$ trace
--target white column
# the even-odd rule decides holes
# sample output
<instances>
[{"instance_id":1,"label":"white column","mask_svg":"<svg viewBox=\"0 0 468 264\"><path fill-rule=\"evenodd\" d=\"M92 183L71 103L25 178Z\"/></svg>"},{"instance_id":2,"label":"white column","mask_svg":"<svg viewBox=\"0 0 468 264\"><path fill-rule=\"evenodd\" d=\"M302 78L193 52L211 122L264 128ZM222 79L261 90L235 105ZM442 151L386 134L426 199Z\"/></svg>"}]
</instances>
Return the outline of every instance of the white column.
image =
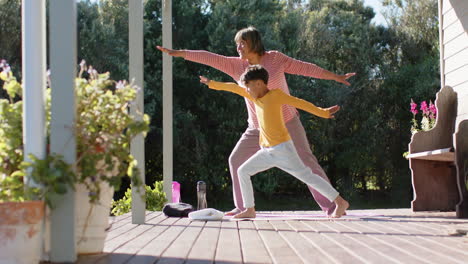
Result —
<instances>
[{"instance_id":1,"label":"white column","mask_svg":"<svg viewBox=\"0 0 468 264\"><path fill-rule=\"evenodd\" d=\"M172 91L173 87L172 78L172 57L163 52L163 188L166 194L168 201L172 201L173 162L173 127L172 107L173 109L172 100ZM163 0L162 13L162 30L163 46L166 48L172 49L172 0Z\"/></svg>"},{"instance_id":2,"label":"white column","mask_svg":"<svg viewBox=\"0 0 468 264\"><path fill-rule=\"evenodd\" d=\"M439 54L440 54L439 58L440 62L440 75L441 87L442 89L445 85L445 67L444 50L445 52L444 45L444 29L443 31L444 23L444 18L442 10L443 10L443 1L439 0L438 2L438 6L439 26Z\"/></svg>"},{"instance_id":3,"label":"white column","mask_svg":"<svg viewBox=\"0 0 468 264\"><path fill-rule=\"evenodd\" d=\"M32 154L41 159L45 158L46 154L46 137L45 114L45 103L46 99L45 95L46 81L46 0L22 0L22 74L23 78L22 82L23 86L23 130L24 160L29 161L29 154ZM49 248L49 236L46 222L43 222L42 228L39 233L44 236L42 248L46 253ZM24 178L25 186L35 186L35 184L28 175Z\"/></svg>"},{"instance_id":4,"label":"white column","mask_svg":"<svg viewBox=\"0 0 468 264\"><path fill-rule=\"evenodd\" d=\"M52 93L51 112L51 152L57 153L63 155L66 161L71 164L75 163L76 159L76 142L73 128L76 118L76 113L75 98L74 94L77 63L77 29L76 0L50 0L50 17L49 21L51 84ZM76 227L75 218L75 192L70 190L62 198L56 209L52 211L51 222L51 262L72 262L76 261L76 240L75 231Z\"/></svg>"},{"instance_id":5,"label":"white column","mask_svg":"<svg viewBox=\"0 0 468 264\"><path fill-rule=\"evenodd\" d=\"M45 98L46 76L46 21L45 0L22 0L22 53L23 97L23 129L24 159L29 160L28 155L32 154L39 158L45 158L46 131L45 122ZM33 184L26 176L25 181L27 185Z\"/></svg>"},{"instance_id":6,"label":"white column","mask_svg":"<svg viewBox=\"0 0 468 264\"><path fill-rule=\"evenodd\" d=\"M134 81L134 84L141 88L137 95L136 103L131 105L131 112L133 116L142 121L142 115L144 112L144 73L143 52L144 48L143 41L143 0L129 0L129 77L130 81ZM138 188L132 184L132 224L145 224L145 200L141 198L145 191L144 185ZM137 166L140 172L140 178L141 182L145 183L145 145L143 134L139 134L131 141L131 153L138 163Z\"/></svg>"}]
</instances>

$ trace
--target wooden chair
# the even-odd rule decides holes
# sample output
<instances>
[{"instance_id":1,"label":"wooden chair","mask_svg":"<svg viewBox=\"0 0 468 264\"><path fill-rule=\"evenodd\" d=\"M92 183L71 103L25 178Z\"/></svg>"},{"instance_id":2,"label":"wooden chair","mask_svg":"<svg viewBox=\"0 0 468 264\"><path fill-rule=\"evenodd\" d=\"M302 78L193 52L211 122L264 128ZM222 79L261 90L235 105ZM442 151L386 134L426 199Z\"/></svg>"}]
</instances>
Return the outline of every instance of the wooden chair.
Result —
<instances>
[{"instance_id":1,"label":"wooden chair","mask_svg":"<svg viewBox=\"0 0 468 264\"><path fill-rule=\"evenodd\" d=\"M411 207L413 211L427 211L432 210L453 211L459 201L459 193L457 179L457 173L455 163L455 150L453 142L457 112L457 94L451 87L447 86L441 89L437 94L435 104L438 112L435 127L428 131L420 131L414 134L409 145L409 153L408 157L412 175L412 182L414 195Z\"/></svg>"}]
</instances>

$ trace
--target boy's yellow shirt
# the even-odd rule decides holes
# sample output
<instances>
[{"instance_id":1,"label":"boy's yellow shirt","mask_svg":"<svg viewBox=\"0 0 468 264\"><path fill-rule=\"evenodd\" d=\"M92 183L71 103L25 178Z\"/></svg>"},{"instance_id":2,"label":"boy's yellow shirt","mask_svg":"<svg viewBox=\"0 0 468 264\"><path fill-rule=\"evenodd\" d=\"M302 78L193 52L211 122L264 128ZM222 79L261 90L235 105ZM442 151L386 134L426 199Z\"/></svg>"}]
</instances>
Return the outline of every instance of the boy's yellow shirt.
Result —
<instances>
[{"instance_id":1,"label":"boy's yellow shirt","mask_svg":"<svg viewBox=\"0 0 468 264\"><path fill-rule=\"evenodd\" d=\"M264 147L271 147L290 140L291 138L284 122L283 115L281 109L282 105L287 104L303 110L320 117L327 118L331 117L329 111L320 108L311 103L293 96L286 94L281 89L269 90L263 97L255 99L251 97L245 89L234 83L229 83L210 81L208 85L210 89L229 91L240 95L254 102L256 109L256 113L260 128L260 133L259 144Z\"/></svg>"}]
</instances>

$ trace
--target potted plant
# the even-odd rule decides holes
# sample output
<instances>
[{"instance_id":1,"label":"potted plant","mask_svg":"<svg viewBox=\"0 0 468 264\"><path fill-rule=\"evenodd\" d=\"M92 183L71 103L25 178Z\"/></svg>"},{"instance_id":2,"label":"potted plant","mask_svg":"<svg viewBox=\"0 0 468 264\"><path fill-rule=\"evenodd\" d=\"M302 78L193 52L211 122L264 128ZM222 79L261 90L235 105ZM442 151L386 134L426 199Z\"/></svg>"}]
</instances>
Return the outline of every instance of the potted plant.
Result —
<instances>
[{"instance_id":1,"label":"potted plant","mask_svg":"<svg viewBox=\"0 0 468 264\"><path fill-rule=\"evenodd\" d=\"M74 185L74 177L70 166L58 155L50 155L42 161L31 155L30 162L23 162L22 123L22 115L21 86L13 75L6 61L0 61L0 67L1 71L0 78L4 82L3 87L9 98L0 100L0 263L38 263L41 255L42 225L45 209L45 203L53 208L52 197L66 193L68 186ZM27 169L29 170L31 183L26 189L24 182L24 176Z\"/></svg>"},{"instance_id":2,"label":"potted plant","mask_svg":"<svg viewBox=\"0 0 468 264\"><path fill-rule=\"evenodd\" d=\"M123 177L131 176L133 183L137 186L143 184L139 181L136 161L130 153L130 145L132 138L141 133L146 133L149 129L149 117L141 112L139 117L132 116L129 112L129 106L135 99L140 88L125 81L116 82L109 79L109 73L100 74L91 67L87 67L84 61L81 62L79 75L76 81L77 121L75 127L75 132L77 143L77 190L78 228L78 253L97 253L102 251L104 245L105 233L108 223L108 218L114 190L119 188Z\"/></svg>"},{"instance_id":3,"label":"potted plant","mask_svg":"<svg viewBox=\"0 0 468 264\"><path fill-rule=\"evenodd\" d=\"M21 192L24 186L22 179L27 168L32 171L32 177L39 177L34 181L43 187L30 190L38 195L41 190L45 192L45 196L36 196L42 198L53 208L52 197L67 190L67 185L73 185L77 193L76 207L77 219L78 253L97 253L103 249L113 191L119 187L123 177L130 177L137 186L142 184L137 176L136 162L130 153L130 143L133 137L140 133L146 133L149 129L149 117L140 112L138 117L130 115L128 108L135 99L139 88L125 81L117 82L109 79L109 73L100 74L91 67L87 67L83 60L76 82L77 119L73 127L77 145L77 156L75 164L66 164L60 156L48 153L46 159L42 160L32 157L29 163L23 163L22 136L22 115L21 86L16 80L8 67L4 67L0 75L10 99L0 101L0 115L2 115L2 123L0 129L0 159L2 163L0 173L0 196L1 201L17 200L22 201L26 200L26 194ZM47 130L49 128L50 112L50 91L48 87L46 101ZM49 185L56 193L47 189Z\"/></svg>"}]
</instances>

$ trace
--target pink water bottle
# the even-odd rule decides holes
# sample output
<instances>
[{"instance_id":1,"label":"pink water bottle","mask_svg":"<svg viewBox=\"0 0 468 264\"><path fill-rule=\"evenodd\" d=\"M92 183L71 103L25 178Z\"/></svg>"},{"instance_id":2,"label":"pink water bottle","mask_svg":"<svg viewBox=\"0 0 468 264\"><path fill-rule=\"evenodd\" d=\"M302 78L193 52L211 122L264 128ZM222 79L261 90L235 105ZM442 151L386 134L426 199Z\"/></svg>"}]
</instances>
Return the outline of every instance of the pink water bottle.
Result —
<instances>
[{"instance_id":1,"label":"pink water bottle","mask_svg":"<svg viewBox=\"0 0 468 264\"><path fill-rule=\"evenodd\" d=\"M173 181L172 184L172 202L175 203L179 203L180 201L180 185L177 181Z\"/></svg>"}]
</instances>

